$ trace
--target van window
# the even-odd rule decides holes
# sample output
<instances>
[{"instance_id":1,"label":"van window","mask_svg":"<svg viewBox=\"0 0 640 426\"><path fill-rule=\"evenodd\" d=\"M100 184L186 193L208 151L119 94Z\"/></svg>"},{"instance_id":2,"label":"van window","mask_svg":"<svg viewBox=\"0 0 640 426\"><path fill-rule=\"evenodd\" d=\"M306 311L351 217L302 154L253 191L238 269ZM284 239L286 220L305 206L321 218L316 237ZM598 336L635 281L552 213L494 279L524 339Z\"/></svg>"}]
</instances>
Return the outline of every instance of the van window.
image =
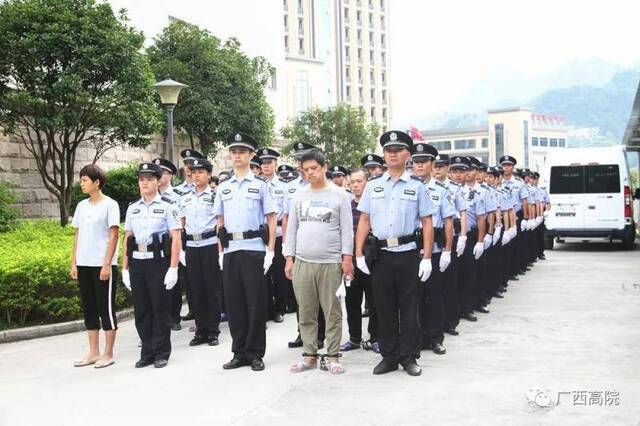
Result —
<instances>
[{"instance_id":1,"label":"van window","mask_svg":"<svg viewBox=\"0 0 640 426\"><path fill-rule=\"evenodd\" d=\"M619 165L589 165L585 167L585 183L586 193L620 193L620 184Z\"/></svg>"},{"instance_id":2,"label":"van window","mask_svg":"<svg viewBox=\"0 0 640 426\"><path fill-rule=\"evenodd\" d=\"M550 182L550 194L579 194L584 193L584 166L555 166L551 167Z\"/></svg>"}]
</instances>

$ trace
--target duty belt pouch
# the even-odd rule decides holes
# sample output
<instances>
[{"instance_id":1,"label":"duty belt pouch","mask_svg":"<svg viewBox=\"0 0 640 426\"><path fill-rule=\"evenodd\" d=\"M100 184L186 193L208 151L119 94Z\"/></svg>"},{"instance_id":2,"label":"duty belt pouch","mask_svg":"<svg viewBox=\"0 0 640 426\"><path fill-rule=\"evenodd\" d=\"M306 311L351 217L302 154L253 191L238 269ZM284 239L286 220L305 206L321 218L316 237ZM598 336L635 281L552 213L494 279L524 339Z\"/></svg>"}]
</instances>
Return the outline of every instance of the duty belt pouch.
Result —
<instances>
[{"instance_id":1,"label":"duty belt pouch","mask_svg":"<svg viewBox=\"0 0 640 426\"><path fill-rule=\"evenodd\" d=\"M443 228L434 228L434 241L436 245L439 249L443 248L445 244L445 233Z\"/></svg>"},{"instance_id":2,"label":"duty belt pouch","mask_svg":"<svg viewBox=\"0 0 640 426\"><path fill-rule=\"evenodd\" d=\"M414 232L414 240L416 244L418 251L422 250L424 248L423 239L423 229L421 228L417 228Z\"/></svg>"},{"instance_id":3,"label":"duty belt pouch","mask_svg":"<svg viewBox=\"0 0 640 426\"><path fill-rule=\"evenodd\" d=\"M134 236L130 236L127 241L127 256L130 261L132 258L132 254L136 246L136 241Z\"/></svg>"},{"instance_id":4,"label":"duty belt pouch","mask_svg":"<svg viewBox=\"0 0 640 426\"><path fill-rule=\"evenodd\" d=\"M186 248L186 243L187 241L186 236L186 232L183 228L181 235L182 249L185 250Z\"/></svg>"},{"instance_id":5,"label":"duty belt pouch","mask_svg":"<svg viewBox=\"0 0 640 426\"><path fill-rule=\"evenodd\" d=\"M459 235L461 231L461 220L458 218L454 218L453 221L454 233L457 235Z\"/></svg>"},{"instance_id":6,"label":"duty belt pouch","mask_svg":"<svg viewBox=\"0 0 640 426\"><path fill-rule=\"evenodd\" d=\"M166 233L161 235L162 240L161 245L163 253L166 258L170 258L171 257L172 245L172 240L169 233Z\"/></svg>"},{"instance_id":7,"label":"duty belt pouch","mask_svg":"<svg viewBox=\"0 0 640 426\"><path fill-rule=\"evenodd\" d=\"M218 238L223 248L228 248L229 246L229 235L225 227L223 226L217 230Z\"/></svg>"},{"instance_id":8,"label":"duty belt pouch","mask_svg":"<svg viewBox=\"0 0 640 426\"><path fill-rule=\"evenodd\" d=\"M260 236L266 246L269 242L269 230L268 225L264 224L262 224L261 226L260 224L259 230Z\"/></svg>"},{"instance_id":9,"label":"duty belt pouch","mask_svg":"<svg viewBox=\"0 0 640 426\"><path fill-rule=\"evenodd\" d=\"M154 258L155 259L160 259L161 255L162 247L160 239L161 238L161 234L157 233L153 233L155 234L152 234L152 247Z\"/></svg>"},{"instance_id":10,"label":"duty belt pouch","mask_svg":"<svg viewBox=\"0 0 640 426\"><path fill-rule=\"evenodd\" d=\"M378 244L378 240L373 234L369 234L365 242L364 251L365 261L368 267L372 268L373 264L378 260L379 256L379 251L380 249Z\"/></svg>"}]
</instances>

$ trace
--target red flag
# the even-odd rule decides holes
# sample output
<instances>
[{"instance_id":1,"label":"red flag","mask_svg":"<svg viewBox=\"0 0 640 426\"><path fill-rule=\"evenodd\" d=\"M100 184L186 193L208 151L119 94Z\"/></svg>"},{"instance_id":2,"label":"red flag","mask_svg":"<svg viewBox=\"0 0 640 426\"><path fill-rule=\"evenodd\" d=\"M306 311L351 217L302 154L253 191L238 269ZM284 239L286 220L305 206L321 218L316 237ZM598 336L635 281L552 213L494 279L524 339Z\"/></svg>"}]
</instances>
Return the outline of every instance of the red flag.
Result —
<instances>
[{"instance_id":1,"label":"red flag","mask_svg":"<svg viewBox=\"0 0 640 426\"><path fill-rule=\"evenodd\" d=\"M410 129L410 136L411 136L413 140L423 141L424 140L423 136L418 129L414 126L413 125Z\"/></svg>"}]
</instances>

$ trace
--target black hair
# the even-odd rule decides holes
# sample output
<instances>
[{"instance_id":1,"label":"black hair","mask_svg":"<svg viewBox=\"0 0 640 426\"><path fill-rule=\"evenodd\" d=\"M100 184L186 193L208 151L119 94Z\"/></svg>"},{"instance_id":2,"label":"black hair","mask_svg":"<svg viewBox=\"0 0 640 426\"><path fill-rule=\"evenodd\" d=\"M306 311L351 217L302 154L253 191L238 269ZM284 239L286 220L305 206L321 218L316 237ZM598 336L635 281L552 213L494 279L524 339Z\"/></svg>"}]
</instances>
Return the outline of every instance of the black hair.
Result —
<instances>
[{"instance_id":1,"label":"black hair","mask_svg":"<svg viewBox=\"0 0 640 426\"><path fill-rule=\"evenodd\" d=\"M209 180L210 185L211 183L215 183L217 186L219 182L219 180L218 176L211 176Z\"/></svg>"},{"instance_id":2,"label":"black hair","mask_svg":"<svg viewBox=\"0 0 640 426\"><path fill-rule=\"evenodd\" d=\"M99 189L103 188L106 182L106 173L98 166L94 164L90 164L83 166L79 173L79 177L81 178L84 176L88 177L91 181L96 182L94 181L99 180Z\"/></svg>"},{"instance_id":3,"label":"black hair","mask_svg":"<svg viewBox=\"0 0 640 426\"><path fill-rule=\"evenodd\" d=\"M324 155L321 151L316 149L313 149L308 151L301 155L300 159L300 163L303 163L307 161L315 161L321 166L325 166L326 164L326 159Z\"/></svg>"}]
</instances>

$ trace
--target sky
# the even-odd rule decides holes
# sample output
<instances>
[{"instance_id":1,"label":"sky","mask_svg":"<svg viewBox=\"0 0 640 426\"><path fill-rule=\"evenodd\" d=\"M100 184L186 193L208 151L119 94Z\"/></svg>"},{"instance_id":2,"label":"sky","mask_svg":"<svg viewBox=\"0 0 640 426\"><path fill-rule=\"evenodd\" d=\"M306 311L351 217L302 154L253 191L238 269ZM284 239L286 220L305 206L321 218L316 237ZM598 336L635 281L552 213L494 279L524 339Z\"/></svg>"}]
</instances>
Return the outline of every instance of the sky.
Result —
<instances>
[{"instance_id":1,"label":"sky","mask_svg":"<svg viewBox=\"0 0 640 426\"><path fill-rule=\"evenodd\" d=\"M408 124L413 119L430 114L446 112L478 80L489 78L494 73L498 74L501 68L512 67L532 79L579 59L597 58L627 67L638 63L640 56L638 37L640 1L628 0L540 0L527 2L519 0L392 0L390 15L390 50L391 60L390 81L393 99L393 116L396 123Z\"/></svg>"}]
</instances>

